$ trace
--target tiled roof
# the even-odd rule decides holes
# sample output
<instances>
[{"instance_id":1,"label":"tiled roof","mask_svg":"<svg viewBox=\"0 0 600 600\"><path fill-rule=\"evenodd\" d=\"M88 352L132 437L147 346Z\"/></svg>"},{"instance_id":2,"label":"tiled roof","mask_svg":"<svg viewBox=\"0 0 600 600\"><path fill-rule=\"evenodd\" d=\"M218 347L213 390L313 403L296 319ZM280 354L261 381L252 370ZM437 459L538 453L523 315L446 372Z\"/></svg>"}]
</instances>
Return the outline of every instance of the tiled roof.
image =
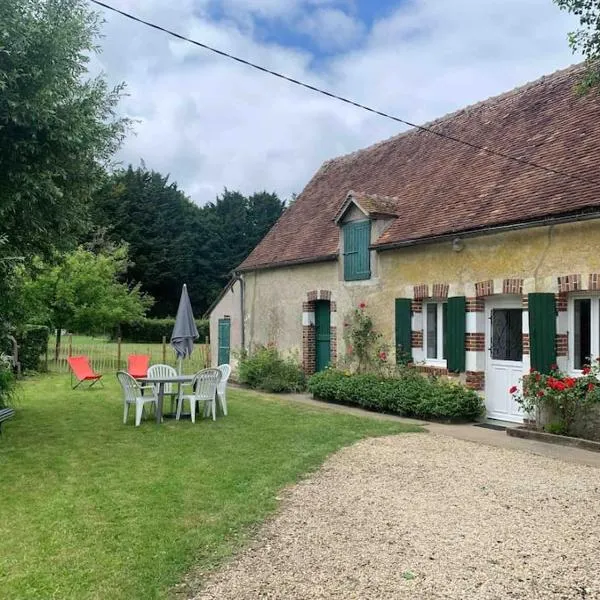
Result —
<instances>
[{"instance_id":1,"label":"tiled roof","mask_svg":"<svg viewBox=\"0 0 600 600\"><path fill-rule=\"evenodd\" d=\"M569 213L600 206L600 184L587 183L518 163L418 130L410 130L373 146L324 163L294 203L241 265L242 270L299 262L309 262L335 256L338 248L339 232L334 220L350 190L362 190L361 198L383 197L396 203L398 217L373 245L381 246ZM590 180L600 180L600 96L596 91L581 96L574 89L583 69L580 65L555 73L523 87L456 112L429 124L430 129Z\"/></svg>"},{"instance_id":2,"label":"tiled roof","mask_svg":"<svg viewBox=\"0 0 600 600\"><path fill-rule=\"evenodd\" d=\"M340 217L344 214L349 206L352 202L356 203L367 215L375 217L380 216L398 216L399 203L398 198L383 196L375 194L369 194L361 192L350 191L347 197L334 217L334 221L338 221Z\"/></svg>"}]
</instances>

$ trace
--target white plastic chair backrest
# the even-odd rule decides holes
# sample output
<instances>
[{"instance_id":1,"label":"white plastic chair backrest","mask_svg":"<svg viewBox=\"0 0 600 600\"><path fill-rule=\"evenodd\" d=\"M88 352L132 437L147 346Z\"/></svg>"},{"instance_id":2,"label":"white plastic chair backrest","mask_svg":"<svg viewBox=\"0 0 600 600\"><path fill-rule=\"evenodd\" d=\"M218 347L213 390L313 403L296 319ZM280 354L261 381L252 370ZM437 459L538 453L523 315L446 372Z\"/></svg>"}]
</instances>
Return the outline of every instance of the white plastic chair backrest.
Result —
<instances>
[{"instance_id":1,"label":"white plastic chair backrest","mask_svg":"<svg viewBox=\"0 0 600 600\"><path fill-rule=\"evenodd\" d=\"M176 369L168 365L162 364L157 364L149 367L148 372L148 378L159 377L176 377L177 373ZM175 384L169 383L164 384L164 394L171 394L173 391L173 385ZM158 387L158 384L154 384L154 387L157 391Z\"/></svg>"},{"instance_id":2,"label":"white plastic chair backrest","mask_svg":"<svg viewBox=\"0 0 600 600\"><path fill-rule=\"evenodd\" d=\"M199 400L210 400L215 398L217 391L217 387L221 378L221 371L215 368L208 368L210 369L205 369L197 373L194 378L193 383L196 398Z\"/></svg>"},{"instance_id":3,"label":"white plastic chair backrest","mask_svg":"<svg viewBox=\"0 0 600 600\"><path fill-rule=\"evenodd\" d=\"M228 364L223 364L216 367L221 373L221 379L218 385L217 390L220 395L225 391L229 377L231 373L231 366Z\"/></svg>"},{"instance_id":4,"label":"white plastic chair backrest","mask_svg":"<svg viewBox=\"0 0 600 600\"><path fill-rule=\"evenodd\" d=\"M128 403L135 403L137 397L141 396L141 393L139 385L133 377L127 373L123 371L117 372L117 377L122 388L124 393L125 399Z\"/></svg>"}]
</instances>

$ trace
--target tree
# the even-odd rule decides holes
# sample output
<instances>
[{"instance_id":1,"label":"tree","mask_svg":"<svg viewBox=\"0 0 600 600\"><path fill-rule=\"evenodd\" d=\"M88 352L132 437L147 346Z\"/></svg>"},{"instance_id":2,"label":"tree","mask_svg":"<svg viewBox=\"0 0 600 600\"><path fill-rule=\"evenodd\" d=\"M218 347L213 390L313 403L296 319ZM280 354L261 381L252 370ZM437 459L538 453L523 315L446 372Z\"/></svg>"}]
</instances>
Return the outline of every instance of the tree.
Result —
<instances>
[{"instance_id":1,"label":"tree","mask_svg":"<svg viewBox=\"0 0 600 600\"><path fill-rule=\"evenodd\" d=\"M55 248L68 248L87 225L86 216L88 201L104 174L104 167L120 144L127 127L126 120L116 117L115 109L123 88L109 89L104 77L88 78L86 69L90 53L96 51L95 40L99 32L100 19L96 13L90 11L85 0L1 0L0 5L0 163L2 169L0 188L0 231L10 252L29 258L35 255L49 256Z\"/></svg>"},{"instance_id":2,"label":"tree","mask_svg":"<svg viewBox=\"0 0 600 600\"><path fill-rule=\"evenodd\" d=\"M80 333L93 334L105 332L116 327L121 323L141 319L153 302L151 297L141 292L140 284L132 285L119 281L128 266L127 246L122 245L109 252L95 254L81 247L65 255L58 264L52 265L39 260L34 262L33 268L28 272L23 271L23 303L30 321L51 326L57 329L57 356L60 345L60 332L64 328Z\"/></svg>"},{"instance_id":3,"label":"tree","mask_svg":"<svg viewBox=\"0 0 600 600\"><path fill-rule=\"evenodd\" d=\"M554 0L561 10L565 10L577 16L580 22L580 28L569 33L569 43L574 52L579 50L585 58L587 65L586 74L580 85L582 91L586 91L595 86L600 86L600 0Z\"/></svg>"},{"instance_id":4,"label":"tree","mask_svg":"<svg viewBox=\"0 0 600 600\"><path fill-rule=\"evenodd\" d=\"M104 231L105 244L107 238L115 242L125 241L129 247L131 261L126 272L127 279L141 282L143 289L154 297L156 301L152 311L153 316L175 315L183 282L187 283L192 305L200 309L206 302L206 288L203 275L207 268L207 254L204 246L210 234L202 218L201 209L192 203L176 185L170 182L168 177L141 167L134 170L131 166L126 170L116 171L96 196L93 209L94 221L99 229Z\"/></svg>"},{"instance_id":5,"label":"tree","mask_svg":"<svg viewBox=\"0 0 600 600\"><path fill-rule=\"evenodd\" d=\"M201 208L193 203L168 177L142 167L116 171L95 197L93 213L97 231L85 240L94 246L123 241L129 245L131 262L126 273L127 279L141 282L142 288L154 297L156 302L152 310L152 316L174 316L177 309L182 283L187 283L191 301L195 311L200 314L206 310L228 280L231 270L238 266L271 227L283 211L284 203L274 194L262 192L247 197L238 192L227 190L213 202Z\"/></svg>"}]
</instances>

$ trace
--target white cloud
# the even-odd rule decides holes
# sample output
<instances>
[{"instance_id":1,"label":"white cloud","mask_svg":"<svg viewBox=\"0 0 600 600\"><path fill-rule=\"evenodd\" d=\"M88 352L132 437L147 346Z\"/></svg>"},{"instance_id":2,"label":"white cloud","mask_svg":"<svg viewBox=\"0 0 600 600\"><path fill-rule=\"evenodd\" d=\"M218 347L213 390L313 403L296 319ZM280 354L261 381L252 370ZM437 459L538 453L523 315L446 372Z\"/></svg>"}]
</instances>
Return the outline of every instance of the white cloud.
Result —
<instances>
[{"instance_id":1,"label":"white cloud","mask_svg":"<svg viewBox=\"0 0 600 600\"><path fill-rule=\"evenodd\" d=\"M346 48L357 41L362 37L365 27L358 19L337 8L324 8L316 10L302 18L297 25L298 30L310 36L320 48L327 50L334 50Z\"/></svg>"},{"instance_id":2,"label":"white cloud","mask_svg":"<svg viewBox=\"0 0 600 600\"><path fill-rule=\"evenodd\" d=\"M129 96L122 102L123 113L141 120L120 153L122 161L137 163L143 158L148 167L170 174L198 204L212 200L225 186L248 193L261 189L274 190L284 197L301 190L323 160L360 148L400 131L399 125L278 80L112 14L107 14L103 54L94 61L94 69L102 68L113 81L127 81ZM228 18L217 22L209 20L209 0L183 0L167 5L157 0L120 0L119 7L240 56L418 123L509 89L574 62L565 37L574 22L547 0L506 0L502 3L477 0L425 0L404 4L386 18L376 22L350 50L316 61L309 51L263 42L253 29L253 15L287 20L288 25L302 29L302 20L311 14L331 15L345 3L325 0L250 0L224 0ZM316 27L319 37L340 35L340 29ZM282 16L280 6L288 6L289 12ZM237 17L231 16L236 5L240 12Z\"/></svg>"}]
</instances>

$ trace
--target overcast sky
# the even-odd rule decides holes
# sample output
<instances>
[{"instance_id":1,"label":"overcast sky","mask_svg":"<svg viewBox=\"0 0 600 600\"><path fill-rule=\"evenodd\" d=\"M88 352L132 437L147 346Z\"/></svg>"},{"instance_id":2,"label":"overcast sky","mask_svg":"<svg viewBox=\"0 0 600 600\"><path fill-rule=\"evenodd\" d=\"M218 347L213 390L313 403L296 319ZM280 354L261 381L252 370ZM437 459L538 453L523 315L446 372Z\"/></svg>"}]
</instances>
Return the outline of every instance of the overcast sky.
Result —
<instances>
[{"instance_id":1,"label":"overcast sky","mask_svg":"<svg viewBox=\"0 0 600 600\"><path fill-rule=\"evenodd\" d=\"M577 23L548 0L173 0L106 0L117 7L211 45L419 124L579 61L568 48L566 35ZM323 161L381 140L403 130L398 124L278 80L103 10L106 21L101 54L92 62L92 71L103 70L111 83L125 81L128 95L121 103L121 112L137 121L119 156L121 162L138 164L142 158L148 167L168 174L199 205L213 200L225 187L247 193L264 190L277 192L283 199L300 191Z\"/></svg>"}]
</instances>

